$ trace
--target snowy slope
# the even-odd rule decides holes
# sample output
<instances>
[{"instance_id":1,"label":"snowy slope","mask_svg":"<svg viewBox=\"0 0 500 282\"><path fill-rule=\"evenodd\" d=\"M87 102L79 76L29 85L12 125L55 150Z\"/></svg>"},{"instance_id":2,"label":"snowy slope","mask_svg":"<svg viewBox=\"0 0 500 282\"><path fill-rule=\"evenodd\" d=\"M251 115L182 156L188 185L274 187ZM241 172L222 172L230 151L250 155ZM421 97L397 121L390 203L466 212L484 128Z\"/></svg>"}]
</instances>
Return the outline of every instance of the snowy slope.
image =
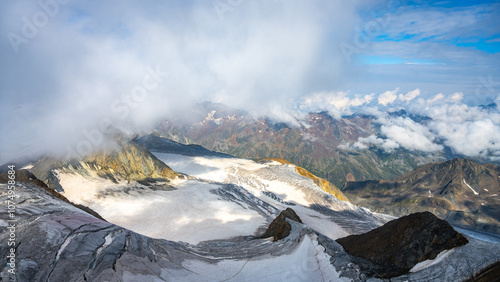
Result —
<instances>
[{"instance_id":1,"label":"snowy slope","mask_svg":"<svg viewBox=\"0 0 500 282\"><path fill-rule=\"evenodd\" d=\"M338 243L312 230L305 225L290 221L292 232L288 237L277 242L257 238L243 237L231 240L218 240L201 242L196 245L178 243L161 239L152 239L107 222L103 222L56 198L44 190L32 184L20 183L17 187L15 200L17 229L16 246L17 276L19 281L226 281L365 281L367 277L359 273L359 268L349 260L348 256ZM453 251L433 262L428 262L418 271L392 279L391 281L460 281L500 258L500 245L471 239L470 243ZM2 227L0 234L0 252L5 253L9 234ZM6 281L10 280L7 264L0 264L0 277ZM0 226L6 226L7 210L0 209ZM0 196L5 197L7 184L0 184Z\"/></svg>"},{"instance_id":2,"label":"snowy slope","mask_svg":"<svg viewBox=\"0 0 500 282\"><path fill-rule=\"evenodd\" d=\"M341 201L319 188L312 180L297 173L294 165L272 162L259 163L254 161L217 155L208 155L203 151L198 155L188 146L190 154L183 154L178 145L172 151L152 153L176 172L182 173L188 176L162 182L149 184L123 180L116 183L107 178L99 177L99 173L81 161L79 170L66 169L53 171L64 191L62 194L73 202L90 207L110 222L150 237L197 244L205 240L226 239L241 236L260 236L279 212L291 206L308 226L332 239L343 237L349 234L365 232L386 222L390 218L368 212L347 202Z\"/></svg>"},{"instance_id":3,"label":"snowy slope","mask_svg":"<svg viewBox=\"0 0 500 282\"><path fill-rule=\"evenodd\" d=\"M23 231L17 233L16 262L17 268L16 277L18 281L167 281L173 280L178 281L276 281L294 279L300 281L320 281L325 277L339 277L339 274L329 262L331 257L325 252L325 248L318 244L317 236L301 224L293 224L293 231L289 238L278 243L273 243L266 239L243 238L236 240L218 240L196 245L177 243L165 240L152 239L107 222L102 221L56 198L36 185L25 183L18 186L15 202L17 209L16 221L18 230ZM0 264L0 278L5 281L13 279L6 264ZM0 236L0 251L5 254L9 233L1 231ZM0 226L6 226L6 210L0 210ZM0 184L0 196L5 196L6 184Z\"/></svg>"},{"instance_id":4,"label":"snowy slope","mask_svg":"<svg viewBox=\"0 0 500 282\"><path fill-rule=\"evenodd\" d=\"M227 187L223 184L194 180L179 179L169 183L170 187L157 189L137 183L122 183L116 184L104 179L95 177L85 177L78 174L58 173L60 182L65 191L63 195L75 203L85 205L95 210L108 221L150 237L181 241L195 244L201 241L208 240L229 238L237 236L253 235L259 227L266 228L268 221L277 211L271 208L267 210L256 205L257 199L249 195L243 195L240 202L221 200L221 196L230 195L241 193L237 187Z\"/></svg>"},{"instance_id":5,"label":"snowy slope","mask_svg":"<svg viewBox=\"0 0 500 282\"><path fill-rule=\"evenodd\" d=\"M366 232L382 224L391 218L342 201L325 192L310 179L298 174L294 165L272 162L259 162L207 153L198 148L190 148L189 154L182 154L182 148L176 145L173 151L164 148L153 152L156 157L177 172L185 174L173 179L153 179L146 182L121 180L116 183L81 163L78 170L65 169L53 171L69 200L92 208L109 222L100 221L32 185L24 185L19 189L17 202L20 246L18 252L20 269L25 281L161 281L165 280L188 281L363 281L367 278L352 259L334 239L350 234ZM468 238L470 243L443 254L433 261L423 262L410 273L393 279L395 281L457 281L467 277L500 258L500 244ZM293 208L305 224L289 221L292 227L291 235L277 242L260 237L269 224L280 212L288 207ZM2 279L7 280L5 264L0 269ZM4 232L0 234L1 247L9 234ZM5 192L4 185L0 184L2 196ZM7 222L0 220L0 226L6 226Z\"/></svg>"},{"instance_id":6,"label":"snowy slope","mask_svg":"<svg viewBox=\"0 0 500 282\"><path fill-rule=\"evenodd\" d=\"M307 225L333 239L339 238L349 234L365 232L386 222L391 217L375 214L344 201L340 201L317 186L312 180L297 173L294 165L273 162L259 163L249 160L234 158L227 158L200 156L196 157L157 152L152 152L156 157L164 162L176 171L203 179L225 183L237 184L259 199L281 210L292 207L303 221Z\"/></svg>"}]
</instances>

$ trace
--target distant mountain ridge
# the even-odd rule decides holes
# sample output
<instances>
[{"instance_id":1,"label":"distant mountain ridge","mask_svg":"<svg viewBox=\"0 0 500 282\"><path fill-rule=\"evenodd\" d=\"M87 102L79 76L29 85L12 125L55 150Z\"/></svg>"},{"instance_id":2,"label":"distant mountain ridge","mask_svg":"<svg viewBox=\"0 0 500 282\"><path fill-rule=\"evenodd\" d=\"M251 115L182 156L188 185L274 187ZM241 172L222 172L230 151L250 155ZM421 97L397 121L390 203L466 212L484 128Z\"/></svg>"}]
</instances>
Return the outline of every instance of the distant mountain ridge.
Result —
<instances>
[{"instance_id":1,"label":"distant mountain ridge","mask_svg":"<svg viewBox=\"0 0 500 282\"><path fill-rule=\"evenodd\" d=\"M500 233L500 167L492 164L480 164L471 160L458 158L449 161L424 165L407 174L388 180L348 181L342 190L353 203L370 208L375 211L401 216L414 212L431 211L442 218L446 218L454 224L469 226L491 232Z\"/></svg>"},{"instance_id":2,"label":"distant mountain ridge","mask_svg":"<svg viewBox=\"0 0 500 282\"><path fill-rule=\"evenodd\" d=\"M180 120L170 120L160 123L156 129L157 135L185 144L199 144L211 150L228 154L238 157L255 159L268 158L280 158L285 159L306 169L312 173L329 181L338 187L342 187L347 180L388 179L404 174L423 164L445 160L446 156L442 153L428 153L412 152L402 149L397 149L390 153L386 153L381 149L374 147L367 150L354 151L338 148L342 144L356 142L361 137L376 135L381 126L373 122L373 117L362 115L353 115L337 120L326 112L311 113L304 118L304 123L299 126L290 126L282 122L275 122L267 117L255 118L244 112L219 104L208 103L199 104L193 111L192 120L188 122Z\"/></svg>"}]
</instances>

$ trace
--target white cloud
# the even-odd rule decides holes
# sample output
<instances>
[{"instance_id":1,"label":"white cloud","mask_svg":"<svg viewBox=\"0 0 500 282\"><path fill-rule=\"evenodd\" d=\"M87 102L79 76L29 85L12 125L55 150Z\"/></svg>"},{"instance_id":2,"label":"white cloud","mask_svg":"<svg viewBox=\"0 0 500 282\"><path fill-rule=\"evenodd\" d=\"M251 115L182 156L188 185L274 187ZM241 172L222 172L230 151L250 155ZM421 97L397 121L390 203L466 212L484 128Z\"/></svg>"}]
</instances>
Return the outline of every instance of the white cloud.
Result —
<instances>
[{"instance_id":1,"label":"white cloud","mask_svg":"<svg viewBox=\"0 0 500 282\"><path fill-rule=\"evenodd\" d=\"M436 135L429 130L426 126L418 123L407 117L392 117L385 115L378 118L376 122L382 124L380 133L388 139L393 141L402 147L409 150L415 150L425 152L431 152L443 150L442 146L435 143Z\"/></svg>"},{"instance_id":2,"label":"white cloud","mask_svg":"<svg viewBox=\"0 0 500 282\"><path fill-rule=\"evenodd\" d=\"M387 91L378 96L378 103L384 106L386 106L389 104L391 104L398 98L397 93L399 91L399 87L391 91Z\"/></svg>"},{"instance_id":3,"label":"white cloud","mask_svg":"<svg viewBox=\"0 0 500 282\"><path fill-rule=\"evenodd\" d=\"M327 111L334 117L338 119L343 115L347 115L352 113L350 108L357 107L368 104L373 100L375 95L374 93L366 95L355 95L351 99L348 92L340 91L336 92L332 91L330 92L319 92L302 98L300 102L299 109L304 112L308 112Z\"/></svg>"},{"instance_id":4,"label":"white cloud","mask_svg":"<svg viewBox=\"0 0 500 282\"><path fill-rule=\"evenodd\" d=\"M353 67L347 68L338 47L341 42L351 42L356 33L351 28L362 21L357 9L367 1L244 1L225 14L221 21L211 1L163 2L147 0L141 2L103 1L99 2L75 1L60 7L59 12L26 44L21 44L18 55L14 53L5 35L0 45L0 99L0 134L10 137L1 143L0 154L24 151L27 155L40 148L55 151L82 140L89 141L85 133L99 127L100 122L108 118L118 125L134 130L138 127L145 129L164 117L183 118L192 114L189 108L193 102L216 101L260 115L266 114L293 124L307 111L327 110L336 117L353 112L356 107L371 105L373 100L383 106L397 106L406 102L417 111L433 118L433 122L423 125L387 117L374 108L364 109L374 113L382 125L383 136L362 139L354 146L360 148L372 144L391 150L398 147L426 151L439 149L435 142L437 137L456 151L469 155L498 154L499 115L460 105L462 99L470 93L461 88L468 86L475 90L478 85L477 77L498 73L498 55L431 42L386 41L374 42L361 51L378 56L451 61L451 65L364 66L358 76L351 76ZM442 20L443 14L422 12L394 14L386 30L389 35L412 34L424 38L435 36L443 38L466 28L483 31L476 24L482 9L473 7L445 15L459 21ZM41 8L33 1L8 1L0 11L0 34L20 33L23 16L31 16ZM130 100L131 90L143 83L146 66L156 67L168 75L140 104ZM441 93L426 101L416 97L428 91L420 83L440 88L440 92L461 90L445 100ZM373 94L355 95L340 91L316 92L320 89L353 89L341 84L348 79L348 85L363 85L367 90L358 93L384 92L377 97ZM484 66L465 73L456 73L463 65ZM126 111L113 111L116 100L127 106ZM399 95L399 88L391 90L395 81L405 90L416 89ZM377 82L357 83L366 78L368 73L373 79L384 78ZM482 25L492 31L496 25ZM456 107L442 105L452 101ZM304 98L304 93L315 93ZM486 86L496 89L496 84ZM491 14L489 7L484 13Z\"/></svg>"},{"instance_id":5,"label":"white cloud","mask_svg":"<svg viewBox=\"0 0 500 282\"><path fill-rule=\"evenodd\" d=\"M70 144L73 146L81 141L89 141L83 131L98 128L101 121L109 119L116 124L133 130L150 128L160 119L190 117L192 104L207 101L216 101L257 114L275 113L275 106L290 107L305 94L317 90L316 77L330 76L341 81L344 61L339 49L331 47L351 36L351 28L359 19L357 8L363 1L338 2L324 1L244 1L220 17L211 1L156 1L146 0L140 2L104 1L93 3L82 1L72 1L67 5L61 5L57 14L26 43L19 46L19 53L15 54L6 36L2 37L0 47L0 99L0 118L5 121L0 126L0 133L10 139L1 143L0 154L26 150L25 140L30 140L30 149L56 152ZM0 9L0 33L5 35L11 32L21 33L23 15L31 18L40 8L35 1L10 1ZM157 66L167 77L139 103L130 100L131 90L143 83L146 66ZM117 100L121 103L121 111L113 111L113 106ZM15 112L22 105L35 110ZM287 121L293 122L293 116L287 115ZM350 104L363 103L361 98Z\"/></svg>"},{"instance_id":6,"label":"white cloud","mask_svg":"<svg viewBox=\"0 0 500 282\"><path fill-rule=\"evenodd\" d=\"M408 102L412 100L421 94L419 89L414 89L416 90L410 91L405 95L401 94L399 94L399 98L401 101Z\"/></svg>"},{"instance_id":7,"label":"white cloud","mask_svg":"<svg viewBox=\"0 0 500 282\"><path fill-rule=\"evenodd\" d=\"M374 135L370 135L370 136L365 138L361 137L355 142L351 144L351 143L342 144L338 146L340 149L349 150L366 150L372 145L382 148L385 152L389 153L396 149L400 147L398 143L390 139L385 139L379 138Z\"/></svg>"},{"instance_id":8,"label":"white cloud","mask_svg":"<svg viewBox=\"0 0 500 282\"><path fill-rule=\"evenodd\" d=\"M407 117L393 117L385 113L373 108L371 108L368 112L375 116L374 122L381 124L380 137L373 135L367 138L360 137L354 144L344 144L339 148L348 149L357 149L362 150L368 148L370 144L377 146L383 149L387 152L392 152L393 150L401 147L409 150L425 152L432 152L441 151L444 147L434 142L437 136L423 124L418 123Z\"/></svg>"},{"instance_id":9,"label":"white cloud","mask_svg":"<svg viewBox=\"0 0 500 282\"><path fill-rule=\"evenodd\" d=\"M446 97L441 93L440 93L436 95L432 98L426 100L426 101L428 104L432 104L436 102L444 99Z\"/></svg>"},{"instance_id":10,"label":"white cloud","mask_svg":"<svg viewBox=\"0 0 500 282\"><path fill-rule=\"evenodd\" d=\"M496 100L497 108L484 108L466 105L460 102L464 94L457 92L447 98L444 94L440 93L426 100L417 98L415 103L401 107L415 116L423 117L422 121L418 122L404 116L394 116L381 111L376 107L368 107L364 109L363 113L374 116L374 122L381 125L378 136L373 135L366 138L361 137L356 142L343 144L338 148L348 150L365 150L374 145L389 153L398 148L402 148L413 151L428 152L441 152L446 145L455 153L469 157L480 157L486 160L500 162L500 114L498 110L499 99ZM413 94L407 98L417 96Z\"/></svg>"},{"instance_id":11,"label":"white cloud","mask_svg":"<svg viewBox=\"0 0 500 282\"><path fill-rule=\"evenodd\" d=\"M472 107L462 104L444 104L444 105L433 107L422 113L432 118L432 121L428 124L428 128L434 132L440 139L444 140L444 144L452 148L455 152L469 157L480 156L488 158L488 156L495 155L500 152L500 114L497 110L492 112L476 107Z\"/></svg>"},{"instance_id":12,"label":"white cloud","mask_svg":"<svg viewBox=\"0 0 500 282\"><path fill-rule=\"evenodd\" d=\"M459 92L457 92L453 94L450 99L454 102L457 103L461 102L463 99L463 93Z\"/></svg>"},{"instance_id":13,"label":"white cloud","mask_svg":"<svg viewBox=\"0 0 500 282\"><path fill-rule=\"evenodd\" d=\"M409 150L413 150L425 152L433 152L442 150L444 148L442 146L434 143L433 141L434 139L426 128L422 126L422 127L418 129L414 128L409 128L396 125L391 125L387 126L383 125L381 128L381 133L385 135L389 139L400 145L400 146Z\"/></svg>"}]
</instances>

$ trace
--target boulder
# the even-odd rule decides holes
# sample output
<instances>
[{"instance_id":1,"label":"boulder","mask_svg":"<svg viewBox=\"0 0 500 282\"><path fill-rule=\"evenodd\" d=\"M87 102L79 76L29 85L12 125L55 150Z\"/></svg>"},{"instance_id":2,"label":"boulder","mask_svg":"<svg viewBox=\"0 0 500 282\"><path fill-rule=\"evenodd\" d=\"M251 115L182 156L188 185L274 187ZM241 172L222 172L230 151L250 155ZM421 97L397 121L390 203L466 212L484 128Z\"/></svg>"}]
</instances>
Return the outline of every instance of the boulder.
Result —
<instances>
[{"instance_id":1,"label":"boulder","mask_svg":"<svg viewBox=\"0 0 500 282\"><path fill-rule=\"evenodd\" d=\"M437 255L443 251L467 244L468 240L459 233L455 231L451 225L445 221L438 218L430 212L422 212L408 215L391 221L380 227L363 234L348 236L337 240L349 254L357 258L360 267L366 271L368 275L383 278L389 278L401 275L407 272L418 263L427 260L436 258Z\"/></svg>"},{"instance_id":2,"label":"boulder","mask_svg":"<svg viewBox=\"0 0 500 282\"><path fill-rule=\"evenodd\" d=\"M285 220L286 218L302 223L301 219L298 216L293 209L289 208L281 212L279 216L274 219L266 231L263 236L264 238L273 237L273 241L277 241L287 237L290 233L291 229L291 225Z\"/></svg>"},{"instance_id":3,"label":"boulder","mask_svg":"<svg viewBox=\"0 0 500 282\"><path fill-rule=\"evenodd\" d=\"M500 261L498 261L481 270L477 273L465 281L470 282L487 282L500 281Z\"/></svg>"}]
</instances>

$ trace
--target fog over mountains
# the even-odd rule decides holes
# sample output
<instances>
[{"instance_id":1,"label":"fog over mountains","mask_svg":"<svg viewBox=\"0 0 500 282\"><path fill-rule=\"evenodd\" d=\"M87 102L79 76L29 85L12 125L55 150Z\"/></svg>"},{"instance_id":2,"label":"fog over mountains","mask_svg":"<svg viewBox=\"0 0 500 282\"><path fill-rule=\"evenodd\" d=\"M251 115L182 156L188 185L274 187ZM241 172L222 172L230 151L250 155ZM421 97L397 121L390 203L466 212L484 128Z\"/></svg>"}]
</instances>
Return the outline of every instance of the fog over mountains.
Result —
<instances>
[{"instance_id":1,"label":"fog over mountains","mask_svg":"<svg viewBox=\"0 0 500 282\"><path fill-rule=\"evenodd\" d=\"M93 4L74 1L34 2L8 2L1 11L0 33L7 35L1 39L0 113L2 134L10 136L0 146L2 163L16 157L49 151L53 153L76 151L85 139L98 148L90 137L95 130L104 131L110 123L134 131L149 130L164 119L190 119L193 104L209 101L244 110L257 117L266 116L276 121L296 125L296 119L311 112L327 111L335 118L364 109L370 112L404 109L412 113L433 118L427 129L405 120L388 120L378 113L387 141L376 139L361 140L355 147L380 142L388 151L396 146L425 151L437 151L436 138L468 156L493 155L498 148L498 113L469 107L490 104L498 99L500 81L494 74L498 73L497 33L498 3L483 1L468 5L457 3L405 3L353 1L346 3L326 1L305 2L301 1L236 1L232 4L197 1L186 3L160 3L149 1L139 4L117 2ZM486 38L472 47L475 38ZM460 140L460 136L469 136L475 140ZM404 141L401 136L412 136ZM15 42L12 38L25 38Z\"/></svg>"},{"instance_id":2,"label":"fog over mountains","mask_svg":"<svg viewBox=\"0 0 500 282\"><path fill-rule=\"evenodd\" d=\"M500 273L500 3L496 0L458 1L319 0L103 1L38 0L34 1L3 1L0 10L0 197L6 203L0 211L0 281L482 281L498 279Z\"/></svg>"},{"instance_id":3,"label":"fog over mountains","mask_svg":"<svg viewBox=\"0 0 500 282\"><path fill-rule=\"evenodd\" d=\"M422 110L416 111L419 101L409 109L389 112L383 112L374 107L366 106L355 114L334 116L330 111L304 113L296 116L293 122L285 122L267 117L256 117L246 112L218 104L206 103L200 104L194 108L191 120L173 119L162 122L157 128L158 134L185 143L201 144L214 150L248 158L282 157L304 167L342 187L348 174L359 180L396 177L411 170L422 164L460 157L472 158L482 162L498 163L499 145L499 125L500 117L497 104L492 104L487 107L469 107L463 104L445 102L436 104L420 101Z\"/></svg>"}]
</instances>

